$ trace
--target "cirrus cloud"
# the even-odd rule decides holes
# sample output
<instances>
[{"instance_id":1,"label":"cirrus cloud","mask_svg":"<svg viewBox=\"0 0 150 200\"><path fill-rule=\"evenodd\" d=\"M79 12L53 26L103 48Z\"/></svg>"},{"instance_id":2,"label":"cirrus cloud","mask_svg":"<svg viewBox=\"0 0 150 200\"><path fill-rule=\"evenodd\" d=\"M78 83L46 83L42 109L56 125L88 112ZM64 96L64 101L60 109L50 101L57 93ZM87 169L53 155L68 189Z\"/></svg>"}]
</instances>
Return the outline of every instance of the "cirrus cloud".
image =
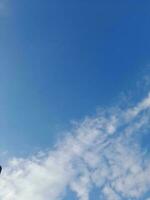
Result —
<instances>
[{"instance_id":1,"label":"cirrus cloud","mask_svg":"<svg viewBox=\"0 0 150 200\"><path fill-rule=\"evenodd\" d=\"M99 197L101 196L105 199L111 200L130 199L139 199L150 192L150 157L144 153L138 140L138 135L149 129L150 115L150 94L146 98L132 108L128 108L123 110L119 108L113 109L108 109L95 117L87 118L76 125L63 141L59 142L56 147L48 152L42 152L28 158L13 158L9 160L0 180L0 200L32 200L34 199L39 200L64 200L68 189L76 194L77 200L89 200L91 191L95 188L97 188L99 192Z\"/></svg>"}]
</instances>

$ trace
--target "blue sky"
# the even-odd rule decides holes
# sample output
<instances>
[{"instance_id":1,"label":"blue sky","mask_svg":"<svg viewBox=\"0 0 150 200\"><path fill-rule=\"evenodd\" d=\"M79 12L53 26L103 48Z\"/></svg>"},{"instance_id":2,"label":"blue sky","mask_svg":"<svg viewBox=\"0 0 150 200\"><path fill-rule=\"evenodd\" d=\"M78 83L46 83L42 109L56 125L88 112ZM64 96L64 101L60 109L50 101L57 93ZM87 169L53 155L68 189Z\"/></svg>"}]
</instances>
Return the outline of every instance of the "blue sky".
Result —
<instances>
[{"instance_id":1,"label":"blue sky","mask_svg":"<svg viewBox=\"0 0 150 200\"><path fill-rule=\"evenodd\" d=\"M73 1L63 0L20 0L8 1L0 0L0 88L0 152L7 152L7 157L16 156L23 156L31 155L35 152L42 151L53 148L59 139L65 137L65 131L69 131L71 126L71 121L78 121L82 120L87 116L91 116L95 115L97 108L109 108L120 101L121 96L134 96L134 102L140 101L147 97L148 85L146 89L146 83L142 83L143 79L149 80L150 46L150 42L149 38L150 32L150 14L149 9L150 5L150 1L119 1L103 0L83 1L79 0ZM149 149L148 139L150 137L146 134L143 138L139 137L141 141L142 148ZM77 191L76 186L71 186L73 190ZM41 200L47 200L47 197L41 197ZM129 100L126 104L133 104ZM108 189L104 189L106 194ZM92 200L98 196L91 198Z\"/></svg>"},{"instance_id":2,"label":"blue sky","mask_svg":"<svg viewBox=\"0 0 150 200\"><path fill-rule=\"evenodd\" d=\"M131 87L143 69L143 67L149 63L149 54L150 50L149 39L150 32L149 23L150 18L149 9L149 2L133 1L122 2L118 1L82 1L52 1L44 0L41 4L41 1L27 0L13 2L7 1L0 20L1 28L0 42L1 62L1 117L3 121L1 128L3 133L0 137L1 144L1 148L16 152L21 149L29 151L36 147L47 147L55 138L54 132L60 132L62 128L68 126L69 121L79 119L88 114L94 113L97 106L105 106L111 103L122 91L124 92Z\"/></svg>"}]
</instances>

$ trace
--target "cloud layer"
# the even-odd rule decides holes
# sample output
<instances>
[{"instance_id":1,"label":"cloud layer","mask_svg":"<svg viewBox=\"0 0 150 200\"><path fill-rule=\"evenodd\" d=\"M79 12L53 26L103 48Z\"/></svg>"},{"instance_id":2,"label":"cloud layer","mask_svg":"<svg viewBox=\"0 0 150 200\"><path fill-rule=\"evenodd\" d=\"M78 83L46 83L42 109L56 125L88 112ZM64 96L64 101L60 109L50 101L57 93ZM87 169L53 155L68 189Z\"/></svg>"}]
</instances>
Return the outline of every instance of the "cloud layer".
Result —
<instances>
[{"instance_id":1,"label":"cloud layer","mask_svg":"<svg viewBox=\"0 0 150 200\"><path fill-rule=\"evenodd\" d=\"M89 200L91 191L96 188L99 193L98 199L116 200L125 199L140 199L142 198L148 200L148 195L150 191L150 157L141 147L138 138L139 135L143 134L149 130L150 114L150 94L146 98L132 108L121 109L119 108L113 108L103 111L95 117L87 118L83 121L75 125L75 126L66 137L52 150L48 152L39 152L38 154L25 159L21 158L14 158L9 161L6 168L3 173L0 180L0 199L3 200L51 200L64 200L68 190L69 190L75 193L78 200Z\"/></svg>"}]
</instances>

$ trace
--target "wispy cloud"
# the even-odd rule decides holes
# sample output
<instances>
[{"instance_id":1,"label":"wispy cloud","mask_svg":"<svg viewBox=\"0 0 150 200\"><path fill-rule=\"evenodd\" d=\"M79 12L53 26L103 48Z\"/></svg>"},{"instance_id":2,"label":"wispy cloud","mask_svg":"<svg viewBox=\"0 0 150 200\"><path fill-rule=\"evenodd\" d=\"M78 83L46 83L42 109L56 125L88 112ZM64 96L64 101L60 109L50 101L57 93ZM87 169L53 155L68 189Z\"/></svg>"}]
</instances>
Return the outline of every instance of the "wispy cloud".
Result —
<instances>
[{"instance_id":1,"label":"wispy cloud","mask_svg":"<svg viewBox=\"0 0 150 200\"><path fill-rule=\"evenodd\" d=\"M97 188L99 191L99 195L108 200L131 199L139 199L150 192L150 157L144 154L136 137L140 133L149 128L150 116L150 94L146 98L132 108L128 108L123 110L119 108L106 110L99 114L98 116L87 118L82 122L76 125L63 141L58 144L55 148L47 153L41 152L29 158L23 159L14 158L9 161L6 168L3 173L0 180L0 199L5 200L34 200L46 200L50 199L55 200L61 200L65 199L66 191L69 189L74 192L79 200L89 200L89 195L93 188Z\"/></svg>"}]
</instances>

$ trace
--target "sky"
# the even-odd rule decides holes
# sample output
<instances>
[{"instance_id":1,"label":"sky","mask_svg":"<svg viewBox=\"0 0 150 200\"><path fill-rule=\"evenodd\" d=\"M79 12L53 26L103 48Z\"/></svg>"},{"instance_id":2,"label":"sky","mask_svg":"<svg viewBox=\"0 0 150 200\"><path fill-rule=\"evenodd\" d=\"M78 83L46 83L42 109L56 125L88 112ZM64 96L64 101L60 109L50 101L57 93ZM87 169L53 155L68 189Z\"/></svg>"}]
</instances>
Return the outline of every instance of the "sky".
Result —
<instances>
[{"instance_id":1,"label":"sky","mask_svg":"<svg viewBox=\"0 0 150 200\"><path fill-rule=\"evenodd\" d=\"M150 22L149 1L129 0L124 1L98 0L78 0L74 1L62 0L13 0L0 0L0 161L4 167L0 182L0 200L30 200L34 198L38 200L106 200L125 200L129 199L150 200L149 180L150 172L150 138L149 134L150 112Z\"/></svg>"}]
</instances>

